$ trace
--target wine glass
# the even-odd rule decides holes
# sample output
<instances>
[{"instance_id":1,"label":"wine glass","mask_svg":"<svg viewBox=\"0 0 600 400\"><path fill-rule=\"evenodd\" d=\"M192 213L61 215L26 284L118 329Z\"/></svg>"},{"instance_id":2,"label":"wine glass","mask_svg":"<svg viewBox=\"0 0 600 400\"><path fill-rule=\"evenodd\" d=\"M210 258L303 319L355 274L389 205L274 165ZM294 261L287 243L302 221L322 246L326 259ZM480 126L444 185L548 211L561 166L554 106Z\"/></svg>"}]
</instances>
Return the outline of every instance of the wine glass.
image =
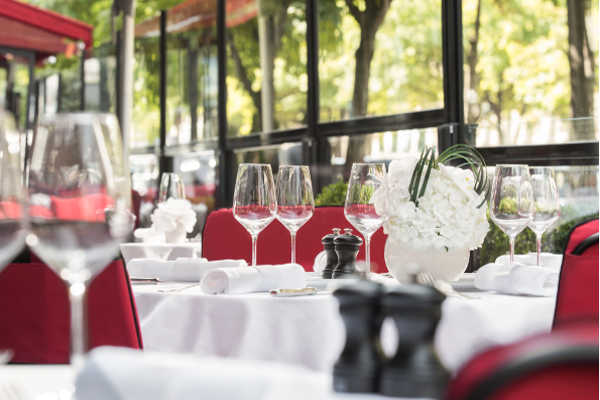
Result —
<instances>
[{"instance_id":1,"label":"wine glass","mask_svg":"<svg viewBox=\"0 0 600 400\"><path fill-rule=\"evenodd\" d=\"M554 175L554 170L549 167L531 167L529 169L534 200L534 213L528 225L531 230L536 234L537 265L541 267L541 244L542 234L558 220L560 207L559 200L559 194Z\"/></svg>"},{"instance_id":2,"label":"wine glass","mask_svg":"<svg viewBox=\"0 0 600 400\"><path fill-rule=\"evenodd\" d=\"M25 208L26 195L23 186L23 166L21 158L21 139L14 120L11 115L0 110L0 270L14 258L21 250L24 245L28 219L28 214Z\"/></svg>"},{"instance_id":3,"label":"wine glass","mask_svg":"<svg viewBox=\"0 0 600 400\"><path fill-rule=\"evenodd\" d=\"M376 213L373 201L373 195L380 186L384 177L386 169L384 163L354 163L351 170L351 175L348 185L345 203L344 212L346 219L362 234L365 239L365 258L368 268L371 272L370 251L370 241L372 234L379 229L384 219Z\"/></svg>"},{"instance_id":4,"label":"wine glass","mask_svg":"<svg viewBox=\"0 0 600 400\"><path fill-rule=\"evenodd\" d=\"M127 154L121 144L121 136L116 123L107 123L111 118L91 113L76 113L72 114L57 114L41 121L36 131L32 145L28 187L30 199L31 233L27 237L27 242L49 267L53 269L68 285L71 311L71 362L77 370L80 366L87 347L84 300L88 283L110 263L119 253L119 243L125 239L132 229L134 220L130 211L131 203L131 193L129 175L127 171Z\"/></svg>"},{"instance_id":5,"label":"wine glass","mask_svg":"<svg viewBox=\"0 0 600 400\"><path fill-rule=\"evenodd\" d=\"M312 216L314 212L314 202L310 171L308 166L280 166L278 173L276 184L277 198L277 217L282 224L290 231L291 241L291 263L296 263L296 233Z\"/></svg>"},{"instance_id":6,"label":"wine glass","mask_svg":"<svg viewBox=\"0 0 600 400\"><path fill-rule=\"evenodd\" d=\"M510 248L510 263L514 263L514 245L516 236L527 226L532 216L534 203L532 186L530 180L528 165L507 165L497 165L493 182L489 210L492 221L506 234L509 236Z\"/></svg>"},{"instance_id":7,"label":"wine glass","mask_svg":"<svg viewBox=\"0 0 600 400\"><path fill-rule=\"evenodd\" d=\"M252 266L256 265L257 254L256 247L256 243L258 235L266 226L270 224L275 217L277 206L275 189L270 165L266 164L251 164L241 163L238 168L233 203L233 214L235 218L240 224L244 226L251 236L252 242Z\"/></svg>"},{"instance_id":8,"label":"wine glass","mask_svg":"<svg viewBox=\"0 0 600 400\"><path fill-rule=\"evenodd\" d=\"M185 199L185 192L183 182L177 173L170 173L164 172L161 176L158 199L158 204L166 201L170 198L181 199Z\"/></svg>"}]
</instances>

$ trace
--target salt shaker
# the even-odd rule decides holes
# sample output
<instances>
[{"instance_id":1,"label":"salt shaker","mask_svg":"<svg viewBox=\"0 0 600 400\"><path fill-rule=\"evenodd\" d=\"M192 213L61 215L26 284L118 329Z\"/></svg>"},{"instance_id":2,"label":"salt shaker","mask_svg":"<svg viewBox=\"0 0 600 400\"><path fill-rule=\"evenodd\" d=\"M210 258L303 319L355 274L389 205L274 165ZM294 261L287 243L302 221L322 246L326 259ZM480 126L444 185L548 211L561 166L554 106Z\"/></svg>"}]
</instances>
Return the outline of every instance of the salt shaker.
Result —
<instances>
[{"instance_id":1,"label":"salt shaker","mask_svg":"<svg viewBox=\"0 0 600 400\"><path fill-rule=\"evenodd\" d=\"M322 277L325 279L331 279L334 270L338 262L338 258L334 248L334 238L340 235L340 228L333 228L333 233L328 234L323 237L321 241L324 249L326 253L326 265L322 273Z\"/></svg>"},{"instance_id":2,"label":"salt shaker","mask_svg":"<svg viewBox=\"0 0 600 400\"><path fill-rule=\"evenodd\" d=\"M347 228L348 229L344 229L344 234L336 236L333 241L336 254L337 254L338 262L332 275L333 279L342 278L355 277L356 269L355 265L358 252L363 241L360 237L352 234L352 230Z\"/></svg>"}]
</instances>

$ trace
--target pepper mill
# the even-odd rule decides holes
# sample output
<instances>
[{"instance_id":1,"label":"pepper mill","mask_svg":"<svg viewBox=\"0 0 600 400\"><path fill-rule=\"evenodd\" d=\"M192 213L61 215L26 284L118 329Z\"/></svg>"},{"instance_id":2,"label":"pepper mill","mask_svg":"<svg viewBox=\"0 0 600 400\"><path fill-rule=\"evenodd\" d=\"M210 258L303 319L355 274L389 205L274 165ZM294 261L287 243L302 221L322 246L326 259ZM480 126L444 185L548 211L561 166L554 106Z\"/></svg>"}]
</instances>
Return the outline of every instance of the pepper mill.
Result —
<instances>
[{"instance_id":1,"label":"pepper mill","mask_svg":"<svg viewBox=\"0 0 600 400\"><path fill-rule=\"evenodd\" d=\"M378 343L378 338L382 320L380 312L379 300L382 290L382 285L372 281L358 280L349 285L342 286L333 292L339 303L339 309L346 329L346 341L343 350L334 366L333 377L333 386L335 391L340 392L363 393L376 393L382 356Z\"/></svg>"},{"instance_id":2,"label":"pepper mill","mask_svg":"<svg viewBox=\"0 0 600 400\"><path fill-rule=\"evenodd\" d=\"M388 289L381 299L382 314L385 318L392 318L398 333L398 345L396 353L382 368L379 392L387 396L429 398L443 398L449 378L449 374L442 365L434 351L433 344L435 331L441 316L441 305L446 296L433 287L413 284L407 284Z\"/></svg>"},{"instance_id":3,"label":"pepper mill","mask_svg":"<svg viewBox=\"0 0 600 400\"><path fill-rule=\"evenodd\" d=\"M356 272L355 263L359 249L363 242L361 238L352 234L352 229L346 228L343 235L336 236L333 241L336 255L337 253L338 262L333 272L332 276L334 279L354 277Z\"/></svg>"},{"instance_id":4,"label":"pepper mill","mask_svg":"<svg viewBox=\"0 0 600 400\"><path fill-rule=\"evenodd\" d=\"M334 270L338 262L338 258L336 253L334 249L334 238L340 235L340 228L333 228L333 233L328 234L323 237L321 241L323 245L324 249L326 253L326 265L322 273L322 277L325 279L331 279Z\"/></svg>"}]
</instances>

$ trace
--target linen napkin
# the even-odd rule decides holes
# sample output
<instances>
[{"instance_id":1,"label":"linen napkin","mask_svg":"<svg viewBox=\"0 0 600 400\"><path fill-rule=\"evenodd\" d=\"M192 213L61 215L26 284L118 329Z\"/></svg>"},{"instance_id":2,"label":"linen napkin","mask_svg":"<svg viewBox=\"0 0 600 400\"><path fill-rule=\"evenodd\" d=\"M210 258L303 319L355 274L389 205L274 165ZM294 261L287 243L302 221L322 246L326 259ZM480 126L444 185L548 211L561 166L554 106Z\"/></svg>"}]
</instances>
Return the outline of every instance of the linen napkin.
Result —
<instances>
[{"instance_id":1,"label":"linen napkin","mask_svg":"<svg viewBox=\"0 0 600 400\"><path fill-rule=\"evenodd\" d=\"M235 294L257 292L264 292L278 288L297 289L306 287L306 273L301 265L295 264L285 264L281 265L265 265L253 267L223 268L214 269L206 273L201 283L201 289L208 294Z\"/></svg>"},{"instance_id":2,"label":"linen napkin","mask_svg":"<svg viewBox=\"0 0 600 400\"><path fill-rule=\"evenodd\" d=\"M325 268L327 263L327 255L326 251L323 250L316 255L313 265L313 271L317 273L321 274Z\"/></svg>"},{"instance_id":3,"label":"linen napkin","mask_svg":"<svg viewBox=\"0 0 600 400\"><path fill-rule=\"evenodd\" d=\"M541 267L519 263L507 264L491 263L483 266L476 272L474 282L475 287L481 290L492 290L501 293L519 295L546 296L553 296L556 292L558 284L559 275L559 271L554 268Z\"/></svg>"},{"instance_id":4,"label":"linen napkin","mask_svg":"<svg viewBox=\"0 0 600 400\"><path fill-rule=\"evenodd\" d=\"M131 278L157 278L162 281L200 282L208 271L216 269L222 269L243 267L247 269L247 264L245 260L224 260L208 261L202 258L179 258L173 261L147 258L131 259L127 264L127 269Z\"/></svg>"},{"instance_id":5,"label":"linen napkin","mask_svg":"<svg viewBox=\"0 0 600 400\"><path fill-rule=\"evenodd\" d=\"M551 268L558 271L561 267L563 255L557 254L542 252L540 256L541 256L541 266L544 267ZM516 254L514 257L515 262L520 264L536 266L537 264L537 253L529 253L525 254ZM498 257L495 261L496 264L510 264L510 256L507 254Z\"/></svg>"},{"instance_id":6,"label":"linen napkin","mask_svg":"<svg viewBox=\"0 0 600 400\"><path fill-rule=\"evenodd\" d=\"M112 347L101 347L91 351L82 369L76 379L75 394L76 399L97 400L129 400L133 399L156 400L218 399L229 400L321 399L328 398L330 383L328 376L297 367L266 362L236 360L220 358L199 358L188 355L152 352Z\"/></svg>"}]
</instances>

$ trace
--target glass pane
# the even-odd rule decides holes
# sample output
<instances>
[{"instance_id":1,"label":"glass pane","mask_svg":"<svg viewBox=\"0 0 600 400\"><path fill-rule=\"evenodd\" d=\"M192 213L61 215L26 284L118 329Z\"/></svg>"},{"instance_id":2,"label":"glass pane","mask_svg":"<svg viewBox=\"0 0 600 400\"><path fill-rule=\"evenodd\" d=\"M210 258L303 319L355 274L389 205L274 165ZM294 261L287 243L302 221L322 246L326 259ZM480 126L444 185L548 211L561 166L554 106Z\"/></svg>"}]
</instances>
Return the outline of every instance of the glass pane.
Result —
<instances>
[{"instance_id":1,"label":"glass pane","mask_svg":"<svg viewBox=\"0 0 600 400\"><path fill-rule=\"evenodd\" d=\"M227 45L228 49L227 72L227 99L228 135L235 136L297 127L306 124L306 101L307 86L306 63L306 25L304 0L291 0L279 1L265 0L241 6L242 2L229 0L227 4Z\"/></svg>"},{"instance_id":2,"label":"glass pane","mask_svg":"<svg viewBox=\"0 0 600 400\"><path fill-rule=\"evenodd\" d=\"M562 166L554 168L560 199L560 217L557 223L542 235L542 251L551 253L562 254L570 231L574 226L583 221L598 217L598 206L599 202L598 191L598 166ZM508 254L509 248L508 237L490 221L490 230L484 242L483 247L479 250L475 264L476 267L492 262L501 255ZM515 254L521 254L536 251L535 234L528 227L516 237ZM493 174L495 168L489 168L489 173Z\"/></svg>"},{"instance_id":3,"label":"glass pane","mask_svg":"<svg viewBox=\"0 0 600 400\"><path fill-rule=\"evenodd\" d=\"M135 58L134 75L132 133L130 140L130 147L143 147L157 145L159 141L160 118L159 83L159 41L157 37L135 39Z\"/></svg>"},{"instance_id":4,"label":"glass pane","mask_svg":"<svg viewBox=\"0 0 600 400\"><path fill-rule=\"evenodd\" d=\"M60 112L73 112L81 110L81 77L79 67L79 63L74 63L69 69L61 69L60 90Z\"/></svg>"},{"instance_id":5,"label":"glass pane","mask_svg":"<svg viewBox=\"0 0 600 400\"><path fill-rule=\"evenodd\" d=\"M168 35L167 50L167 145L190 143L194 141L218 136L217 105L218 96L217 75L216 33L213 25L201 30L194 30Z\"/></svg>"},{"instance_id":6,"label":"glass pane","mask_svg":"<svg viewBox=\"0 0 600 400\"><path fill-rule=\"evenodd\" d=\"M144 154L140 155L130 155L129 160L132 184L132 190L137 191L141 197L140 216L140 226L146 227L151 225L150 216L154 208L154 203L157 195L158 175L158 158L152 154Z\"/></svg>"},{"instance_id":7,"label":"glass pane","mask_svg":"<svg viewBox=\"0 0 600 400\"><path fill-rule=\"evenodd\" d=\"M443 108L443 83L441 9L441 0L414 0L380 1L332 0L319 2L319 67L320 89L320 121L340 120L369 115L395 114L428 109ZM359 25L358 19L365 21ZM353 4L352 10L347 4Z\"/></svg>"},{"instance_id":8,"label":"glass pane","mask_svg":"<svg viewBox=\"0 0 600 400\"><path fill-rule=\"evenodd\" d=\"M117 68L116 56L100 57L87 59L84 64L85 76L85 110L89 110L116 113L116 90Z\"/></svg>"},{"instance_id":9,"label":"glass pane","mask_svg":"<svg viewBox=\"0 0 600 400\"><path fill-rule=\"evenodd\" d=\"M183 179L187 199L191 202L197 217L197 222L193 232L187 237L194 237L202 233L206 217L215 207L216 173L218 166L218 161L214 151L198 152L178 155L174 157L174 170Z\"/></svg>"},{"instance_id":10,"label":"glass pane","mask_svg":"<svg viewBox=\"0 0 600 400\"><path fill-rule=\"evenodd\" d=\"M478 146L517 145L560 143L598 139L598 119L593 119L598 97L597 63L598 51L598 3L589 0L573 1L548 1L544 0L502 1L463 0L463 10L465 119L469 122L479 124L476 142Z\"/></svg>"}]
</instances>

